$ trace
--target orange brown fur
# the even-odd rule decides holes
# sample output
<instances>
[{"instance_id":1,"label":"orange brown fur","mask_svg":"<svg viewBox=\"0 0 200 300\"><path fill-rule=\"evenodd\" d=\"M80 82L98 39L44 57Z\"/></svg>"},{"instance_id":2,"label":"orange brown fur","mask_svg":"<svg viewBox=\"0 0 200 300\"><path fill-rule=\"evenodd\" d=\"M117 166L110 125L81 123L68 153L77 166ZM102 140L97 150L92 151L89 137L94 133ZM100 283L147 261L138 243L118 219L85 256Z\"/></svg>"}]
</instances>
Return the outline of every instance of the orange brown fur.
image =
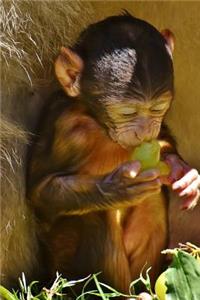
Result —
<instances>
[{"instance_id":1,"label":"orange brown fur","mask_svg":"<svg viewBox=\"0 0 200 300\"><path fill-rule=\"evenodd\" d=\"M57 270L69 278L79 278L82 276L86 276L92 272L96 272L103 271L103 276L104 280L124 292L128 292L129 285L132 280L137 278L140 272L145 265L145 269L153 264L152 277L153 279L159 271L161 262L160 251L166 246L167 238L166 201L162 193L149 199L142 201L133 200L133 205L127 208L119 207L114 207L105 211L90 212L84 211L84 214L74 215L65 215L65 213L60 217L56 218L53 224L47 221L47 227L43 237L49 248L49 265L51 265L50 274L53 276ZM78 177L93 177L106 175L121 164L129 159L129 152L117 144L111 141L99 125L79 106L73 105L71 109L64 110L55 122L55 131L53 143L49 151L49 159L53 159L58 165L64 165L70 155L69 150L72 144L75 157L77 153L81 157L77 174ZM45 158L43 153L39 149L37 144L33 152L31 170L29 176L37 177L37 174L43 172ZM40 207L41 203L40 192L45 181L31 187L29 191L30 198L36 207ZM88 232L83 232L82 223L87 224ZM89 183L85 188L85 193L91 188ZM83 250L83 254L79 254L79 246ZM47 175L46 180L52 177ZM79 186L74 189L78 192ZM41 133L41 142L43 138ZM79 266L79 272L76 271ZM84 260L88 263L85 265ZM81 263L81 267L77 264Z\"/></svg>"}]
</instances>

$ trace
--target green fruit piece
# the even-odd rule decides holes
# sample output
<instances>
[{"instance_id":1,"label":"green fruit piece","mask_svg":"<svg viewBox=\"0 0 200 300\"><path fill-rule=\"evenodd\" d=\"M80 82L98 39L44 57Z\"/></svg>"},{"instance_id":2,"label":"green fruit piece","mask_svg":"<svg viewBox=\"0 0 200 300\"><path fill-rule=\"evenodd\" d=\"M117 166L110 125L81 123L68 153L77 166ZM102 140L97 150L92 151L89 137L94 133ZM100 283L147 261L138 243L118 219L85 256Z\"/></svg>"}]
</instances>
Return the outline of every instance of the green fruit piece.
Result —
<instances>
[{"instance_id":1,"label":"green fruit piece","mask_svg":"<svg viewBox=\"0 0 200 300\"><path fill-rule=\"evenodd\" d=\"M166 280L165 273L164 271L158 278L155 284L155 292L159 299L160 300L165 300L166 298L166 296L167 288L165 284Z\"/></svg>"},{"instance_id":2,"label":"green fruit piece","mask_svg":"<svg viewBox=\"0 0 200 300\"><path fill-rule=\"evenodd\" d=\"M157 168L159 169L161 177L162 176L167 176L169 175L171 170L169 165L166 163L162 161L159 161L156 167Z\"/></svg>"},{"instance_id":3,"label":"green fruit piece","mask_svg":"<svg viewBox=\"0 0 200 300\"><path fill-rule=\"evenodd\" d=\"M155 168L160 160L160 146L157 140L153 140L150 142L143 142L140 146L136 147L133 153L130 158L133 160L137 160L140 161L141 165L141 169L142 171L147 169L154 168Z\"/></svg>"}]
</instances>

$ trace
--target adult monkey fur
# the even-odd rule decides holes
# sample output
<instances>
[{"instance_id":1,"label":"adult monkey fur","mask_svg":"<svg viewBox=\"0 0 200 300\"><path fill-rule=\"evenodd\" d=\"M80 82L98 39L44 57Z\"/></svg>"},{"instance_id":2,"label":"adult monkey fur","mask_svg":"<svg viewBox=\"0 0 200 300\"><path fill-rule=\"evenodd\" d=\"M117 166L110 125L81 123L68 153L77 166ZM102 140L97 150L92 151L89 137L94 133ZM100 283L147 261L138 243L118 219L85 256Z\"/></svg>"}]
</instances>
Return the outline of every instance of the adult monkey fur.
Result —
<instances>
[{"instance_id":1,"label":"adult monkey fur","mask_svg":"<svg viewBox=\"0 0 200 300\"><path fill-rule=\"evenodd\" d=\"M0 120L1 124L1 153L1 213L0 224L1 228L0 239L0 276L1 284L8 287L12 287L18 284L18 279L24 271L27 280L39 280L42 262L38 262L38 246L34 219L27 205L27 201L25 197L25 181L26 155L28 144L29 132L33 132L38 118L38 114L48 95L55 87L53 63L60 46L66 40L70 44L79 31L86 25L93 15L93 11L90 4L75 1L71 2L59 1L54 2L53 7L51 1L16 1L1 1L0 17L1 23L1 114Z\"/></svg>"},{"instance_id":2,"label":"adult monkey fur","mask_svg":"<svg viewBox=\"0 0 200 300\"><path fill-rule=\"evenodd\" d=\"M173 96L173 69L172 65L173 37L169 31L164 31L163 36L149 24L127 14L122 16L112 17L91 26L83 32L78 41L71 49L63 47L55 65L56 74L68 97L59 94L51 99L44 111L46 118L41 122L37 140L33 150L28 175L28 197L36 212L41 227L41 238L45 244L51 276L58 270L68 278L78 278L101 271L104 280L124 292L128 292L131 281L137 278L146 261L149 266L153 266L152 279L157 277L161 264L160 251L167 246L167 212L164 197L160 190L161 184L158 171L152 170L140 173L138 163L128 162L132 149L143 141L158 138L163 141L162 156L172 167L171 177L174 189L181 188L178 192L180 196L187 196L184 202L184 208L195 204L198 198L199 176L197 170L192 170L177 156L172 139L167 133L165 127L161 128L161 123ZM134 176L130 175L133 170Z\"/></svg>"}]
</instances>

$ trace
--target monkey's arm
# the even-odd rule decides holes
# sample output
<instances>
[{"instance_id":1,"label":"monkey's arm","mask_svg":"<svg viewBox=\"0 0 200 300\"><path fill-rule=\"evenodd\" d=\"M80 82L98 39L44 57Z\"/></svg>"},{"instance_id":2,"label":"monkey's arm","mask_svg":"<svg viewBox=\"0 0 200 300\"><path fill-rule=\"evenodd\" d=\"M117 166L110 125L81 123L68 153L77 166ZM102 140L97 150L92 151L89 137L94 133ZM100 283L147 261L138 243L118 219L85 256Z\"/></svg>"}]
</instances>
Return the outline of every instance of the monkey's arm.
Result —
<instances>
[{"instance_id":1,"label":"monkey's arm","mask_svg":"<svg viewBox=\"0 0 200 300\"><path fill-rule=\"evenodd\" d=\"M47 219L55 219L58 215L67 214L84 214L92 211L133 205L146 198L150 194L160 191L159 172L155 171L141 172L139 175L140 166L138 162L130 162L124 163L102 176L94 176L87 173L83 175L82 168L89 160L91 165L96 163L95 158L93 164L90 156L96 147L97 142L103 148L101 133L100 129L95 121L80 110L73 108L71 109L62 107L56 110L59 111L56 119L52 122L51 114L54 114L55 108L50 110L40 132L40 137L33 150L28 173L28 188L27 195L38 214ZM112 155L108 148L108 155Z\"/></svg>"},{"instance_id":2,"label":"monkey's arm","mask_svg":"<svg viewBox=\"0 0 200 300\"><path fill-rule=\"evenodd\" d=\"M160 181L156 178L160 175L154 171L149 171L143 172L134 178L126 176L131 171L129 170L135 171L135 176L140 168L139 164L136 161L131 163L125 163L116 170L108 175L103 177L92 177L84 175L75 175L67 176L63 174L53 174L40 181L40 183L33 187L28 196L38 215L43 218L52 221L59 216L63 214L74 215L79 215L94 211L100 210L120 208L125 206L136 205L148 196L159 192L160 188Z\"/></svg>"}]
</instances>

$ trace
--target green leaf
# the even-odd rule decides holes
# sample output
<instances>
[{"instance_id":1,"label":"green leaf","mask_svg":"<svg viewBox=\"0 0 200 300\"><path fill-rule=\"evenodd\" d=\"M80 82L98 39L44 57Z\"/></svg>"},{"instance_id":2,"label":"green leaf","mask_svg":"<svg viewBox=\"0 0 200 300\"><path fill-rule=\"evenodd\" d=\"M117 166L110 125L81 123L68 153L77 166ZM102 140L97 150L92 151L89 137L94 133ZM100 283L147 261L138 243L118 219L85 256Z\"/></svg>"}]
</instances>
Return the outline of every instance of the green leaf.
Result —
<instances>
[{"instance_id":1,"label":"green leaf","mask_svg":"<svg viewBox=\"0 0 200 300\"><path fill-rule=\"evenodd\" d=\"M172 263L166 272L165 271L166 277L166 284L167 288L166 299L169 300L200 300L200 263L196 259L186 252L179 250L175 250Z\"/></svg>"},{"instance_id":2,"label":"green leaf","mask_svg":"<svg viewBox=\"0 0 200 300\"><path fill-rule=\"evenodd\" d=\"M11 292L2 286L0 284L0 299L11 300L17 300L19 299L15 297Z\"/></svg>"}]
</instances>

